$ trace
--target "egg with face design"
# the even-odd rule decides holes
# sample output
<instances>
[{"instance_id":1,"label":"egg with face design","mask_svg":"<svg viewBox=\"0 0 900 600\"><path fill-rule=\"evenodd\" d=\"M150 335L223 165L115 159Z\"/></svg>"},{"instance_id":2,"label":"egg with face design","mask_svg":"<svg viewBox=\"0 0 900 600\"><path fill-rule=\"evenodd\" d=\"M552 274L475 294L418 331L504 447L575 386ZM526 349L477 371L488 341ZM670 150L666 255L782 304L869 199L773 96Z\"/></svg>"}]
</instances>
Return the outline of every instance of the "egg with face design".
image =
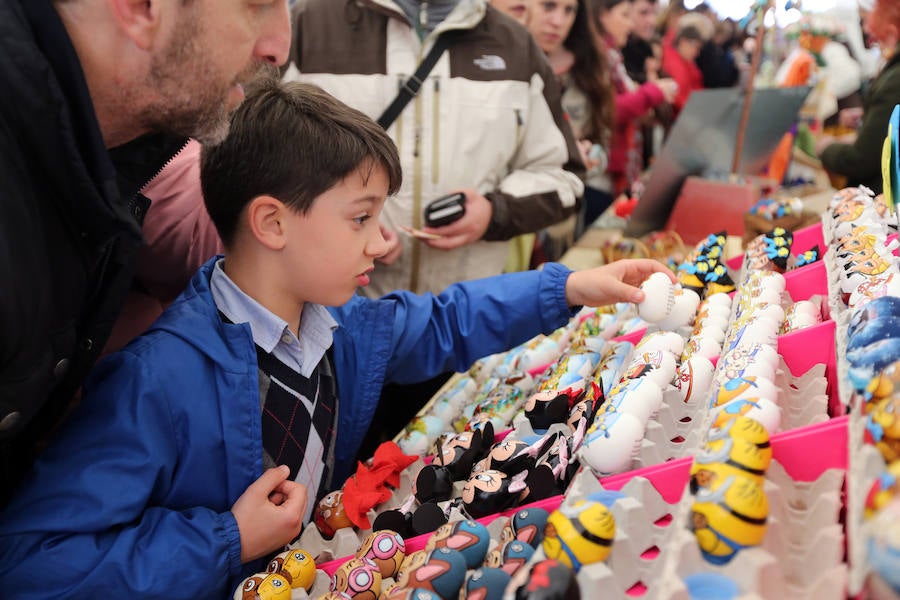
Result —
<instances>
[{"instance_id":1,"label":"egg with face design","mask_svg":"<svg viewBox=\"0 0 900 600\"><path fill-rule=\"evenodd\" d=\"M446 547L461 552L466 562L467 568L472 569L483 563L490 541L490 534L484 525L473 520L463 520L444 524L435 531L426 543L425 549L429 551L441 547Z\"/></svg>"},{"instance_id":2,"label":"egg with face design","mask_svg":"<svg viewBox=\"0 0 900 600\"><path fill-rule=\"evenodd\" d=\"M485 567L471 572L467 578L465 585L465 598L468 600L502 600L504 592L510 580L510 576L502 570L495 568Z\"/></svg>"},{"instance_id":3,"label":"egg with face design","mask_svg":"<svg viewBox=\"0 0 900 600\"><path fill-rule=\"evenodd\" d=\"M549 514L548 510L538 507L529 507L517 511L510 519L510 526L514 538L531 546L536 548L541 542L543 538L543 534Z\"/></svg>"},{"instance_id":4,"label":"egg with face design","mask_svg":"<svg viewBox=\"0 0 900 600\"><path fill-rule=\"evenodd\" d=\"M365 558L352 558L343 564L337 569L332 577L331 590L343 592L357 600L377 600L381 587L382 578L378 566L370 560Z\"/></svg>"},{"instance_id":5,"label":"egg with face design","mask_svg":"<svg viewBox=\"0 0 900 600\"><path fill-rule=\"evenodd\" d=\"M267 573L280 573L288 579L293 589L302 588L309 591L315 581L316 565L312 556L306 551L298 548L284 551L276 555L269 563L267 567Z\"/></svg>"},{"instance_id":6,"label":"egg with face design","mask_svg":"<svg viewBox=\"0 0 900 600\"><path fill-rule=\"evenodd\" d=\"M442 598L457 598L466 576L466 562L460 552L444 547L425 552L424 564L405 572L398 582L401 587L405 587L429 590L437 594Z\"/></svg>"},{"instance_id":7,"label":"egg with face design","mask_svg":"<svg viewBox=\"0 0 900 600\"><path fill-rule=\"evenodd\" d=\"M699 487L692 508L691 528L695 535L703 557L712 564L721 565L730 562L741 549L760 544L765 534L769 509L766 495L759 484L748 478L737 475L730 475L714 482L708 487Z\"/></svg>"},{"instance_id":8,"label":"egg with face design","mask_svg":"<svg viewBox=\"0 0 900 600\"><path fill-rule=\"evenodd\" d=\"M406 548L404 540L397 532L390 530L374 531L366 536L356 553L357 558L367 558L376 564L383 578L395 577L405 556Z\"/></svg>"},{"instance_id":9,"label":"egg with face design","mask_svg":"<svg viewBox=\"0 0 900 600\"><path fill-rule=\"evenodd\" d=\"M487 470L479 473L470 478L463 487L461 496L465 510L473 518L479 518L508 509L516 504L526 488L523 478L509 476L505 473L494 470Z\"/></svg>"},{"instance_id":10,"label":"egg with face design","mask_svg":"<svg viewBox=\"0 0 900 600\"><path fill-rule=\"evenodd\" d=\"M291 600L291 585L287 578L283 575L279 573L256 573L243 581L235 591L233 596L234 600Z\"/></svg>"},{"instance_id":11,"label":"egg with face design","mask_svg":"<svg viewBox=\"0 0 900 600\"><path fill-rule=\"evenodd\" d=\"M549 558L555 559L577 571L586 565L604 561L610 553L616 530L615 519L607 507L599 502L587 501L577 501L569 506L563 505L549 515L542 544L545 555Z\"/></svg>"},{"instance_id":12,"label":"egg with face design","mask_svg":"<svg viewBox=\"0 0 900 600\"><path fill-rule=\"evenodd\" d=\"M317 505L314 514L314 522L317 528L324 538L329 539L333 538L335 532L339 529L353 526L352 522L346 514L344 510L343 501L343 490L338 490L330 493L323 497Z\"/></svg>"}]
</instances>

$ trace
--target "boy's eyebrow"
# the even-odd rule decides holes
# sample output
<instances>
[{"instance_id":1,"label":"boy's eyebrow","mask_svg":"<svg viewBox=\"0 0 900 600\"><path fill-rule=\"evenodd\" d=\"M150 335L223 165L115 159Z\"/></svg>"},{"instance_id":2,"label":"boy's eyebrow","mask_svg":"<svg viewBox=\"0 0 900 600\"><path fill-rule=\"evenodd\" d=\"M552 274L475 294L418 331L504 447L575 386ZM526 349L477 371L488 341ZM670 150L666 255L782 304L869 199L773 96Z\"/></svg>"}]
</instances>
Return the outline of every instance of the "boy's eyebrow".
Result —
<instances>
[{"instance_id":1,"label":"boy's eyebrow","mask_svg":"<svg viewBox=\"0 0 900 600\"><path fill-rule=\"evenodd\" d=\"M369 195L358 197L352 200L352 203L357 204L367 204L376 203L382 200L384 198L375 194L371 194L373 195Z\"/></svg>"}]
</instances>

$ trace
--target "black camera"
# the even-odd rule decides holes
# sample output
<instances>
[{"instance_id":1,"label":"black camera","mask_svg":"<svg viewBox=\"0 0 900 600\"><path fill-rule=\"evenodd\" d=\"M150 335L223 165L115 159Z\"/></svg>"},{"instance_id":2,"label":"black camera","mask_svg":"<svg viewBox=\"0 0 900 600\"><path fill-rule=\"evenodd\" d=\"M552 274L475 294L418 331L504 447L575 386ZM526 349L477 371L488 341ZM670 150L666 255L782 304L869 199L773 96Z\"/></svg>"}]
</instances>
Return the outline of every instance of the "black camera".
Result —
<instances>
[{"instance_id":1,"label":"black camera","mask_svg":"<svg viewBox=\"0 0 900 600\"><path fill-rule=\"evenodd\" d=\"M425 208L424 214L425 220L425 224L430 227L439 227L447 225L454 222L460 218L465 214L465 193L459 192L439 198L429 203Z\"/></svg>"}]
</instances>

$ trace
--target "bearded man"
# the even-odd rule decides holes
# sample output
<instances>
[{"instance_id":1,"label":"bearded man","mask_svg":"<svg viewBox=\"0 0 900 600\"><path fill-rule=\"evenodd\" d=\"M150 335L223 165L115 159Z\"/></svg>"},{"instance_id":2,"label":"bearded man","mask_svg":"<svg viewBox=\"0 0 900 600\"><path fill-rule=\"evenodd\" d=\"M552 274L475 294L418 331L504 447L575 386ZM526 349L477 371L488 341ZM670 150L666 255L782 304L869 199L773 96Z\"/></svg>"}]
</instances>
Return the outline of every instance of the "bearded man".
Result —
<instances>
[{"instance_id":1,"label":"bearded man","mask_svg":"<svg viewBox=\"0 0 900 600\"><path fill-rule=\"evenodd\" d=\"M150 200L139 191L192 136L207 143L224 139L231 112L243 99L243 86L262 69L272 69L286 61L291 39L287 0L0 0L0 75L5 86L0 106L0 277L0 469L0 503L4 502L32 460L36 444L56 423L107 342L129 292L141 283L135 276L144 225L166 230L166 223L151 223ZM143 260L179 261L190 241L160 249L168 256L145 256ZM192 260L181 259L184 273L191 274L207 256L197 256Z\"/></svg>"}]
</instances>

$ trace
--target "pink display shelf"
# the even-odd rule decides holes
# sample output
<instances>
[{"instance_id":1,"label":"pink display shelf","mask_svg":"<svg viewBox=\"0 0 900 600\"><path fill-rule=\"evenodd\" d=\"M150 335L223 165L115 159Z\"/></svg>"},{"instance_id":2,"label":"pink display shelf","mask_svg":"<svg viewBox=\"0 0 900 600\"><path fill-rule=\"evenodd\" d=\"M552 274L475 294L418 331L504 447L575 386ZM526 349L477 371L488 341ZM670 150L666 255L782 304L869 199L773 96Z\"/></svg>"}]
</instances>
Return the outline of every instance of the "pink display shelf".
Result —
<instances>
[{"instance_id":1,"label":"pink display shelf","mask_svg":"<svg viewBox=\"0 0 900 600\"><path fill-rule=\"evenodd\" d=\"M825 471L832 468L846 470L848 450L847 431L848 416L844 416L824 422L779 433L772 437L773 458L778 461L795 481L814 481ZM692 458L688 457L603 478L599 480L605 489L619 491L633 478L642 477L648 479L666 503L674 505L679 502L687 485ZM551 512L561 504L564 496L556 496L541 501L525 505L479 519L485 526L500 517L508 517L524 507L541 507ZM424 548L430 533L405 540L408 553ZM331 576L338 567L350 557L346 557L318 565L319 569Z\"/></svg>"},{"instance_id":2,"label":"pink display shelf","mask_svg":"<svg viewBox=\"0 0 900 600\"><path fill-rule=\"evenodd\" d=\"M828 320L814 326L798 330L779 337L777 350L794 376L799 376L806 372L816 364L825 364L826 392L829 398L829 415L833 417L841 416L844 410L837 395L837 375L836 354L834 341L835 331L835 321Z\"/></svg>"},{"instance_id":3,"label":"pink display shelf","mask_svg":"<svg viewBox=\"0 0 900 600\"><path fill-rule=\"evenodd\" d=\"M795 481L814 481L826 470L832 468L847 469L847 415L824 422L779 433L772 437L773 458L777 460ZM634 477L643 477L649 480L667 503L674 504L680 500L688 480L692 457L688 457L603 478L601 482L604 488L618 491Z\"/></svg>"},{"instance_id":4,"label":"pink display shelf","mask_svg":"<svg viewBox=\"0 0 900 600\"><path fill-rule=\"evenodd\" d=\"M791 250L792 254L798 254L809 250L818 245L823 254L826 248L824 241L821 222L798 230L793 232L793 240ZM726 261L728 267L733 270L738 270L743 266L744 254L741 254Z\"/></svg>"}]
</instances>

